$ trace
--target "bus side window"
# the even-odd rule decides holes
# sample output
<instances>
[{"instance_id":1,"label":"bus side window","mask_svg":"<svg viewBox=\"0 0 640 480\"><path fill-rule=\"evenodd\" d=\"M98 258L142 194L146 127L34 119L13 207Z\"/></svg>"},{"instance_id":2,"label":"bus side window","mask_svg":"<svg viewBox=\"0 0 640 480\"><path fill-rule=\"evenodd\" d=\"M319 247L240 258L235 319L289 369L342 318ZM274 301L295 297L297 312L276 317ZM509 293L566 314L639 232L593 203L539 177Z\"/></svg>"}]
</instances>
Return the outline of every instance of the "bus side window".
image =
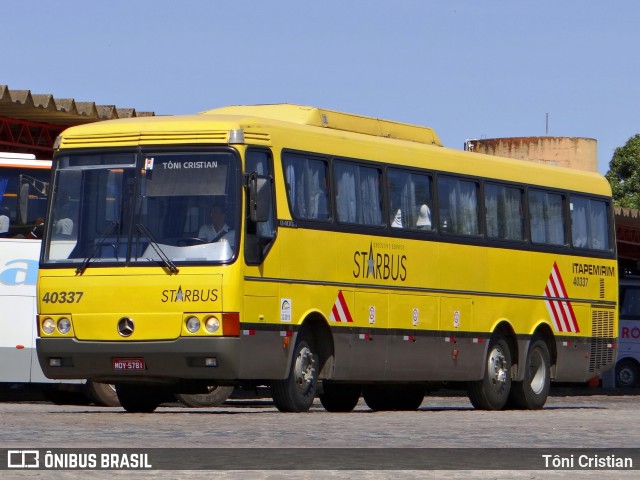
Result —
<instances>
[{"instance_id":1,"label":"bus side window","mask_svg":"<svg viewBox=\"0 0 640 480\"><path fill-rule=\"evenodd\" d=\"M283 163L289 203L293 217L297 219L321 220L325 221L329 219L328 176L328 169L326 160L305 157L301 155L283 154Z\"/></svg>"},{"instance_id":2,"label":"bus side window","mask_svg":"<svg viewBox=\"0 0 640 480\"><path fill-rule=\"evenodd\" d=\"M334 171L336 183L336 206L337 218L340 223L349 223L373 226L381 226L386 224L382 216L381 171L377 168L340 161L334 161Z\"/></svg>"},{"instance_id":3,"label":"bus side window","mask_svg":"<svg viewBox=\"0 0 640 480\"><path fill-rule=\"evenodd\" d=\"M511 240L524 241L523 205L523 192L520 188L494 184L487 182L485 188L486 233L488 238L506 240Z\"/></svg>"},{"instance_id":4,"label":"bus side window","mask_svg":"<svg viewBox=\"0 0 640 480\"><path fill-rule=\"evenodd\" d=\"M564 199L563 195L554 193L531 189L529 192L529 207L530 217L531 239L533 243L557 245L566 245L564 223L564 209L563 207Z\"/></svg>"},{"instance_id":5,"label":"bus side window","mask_svg":"<svg viewBox=\"0 0 640 480\"><path fill-rule=\"evenodd\" d=\"M397 169L388 169L389 210L391 217L391 228L399 228L419 230L431 230L432 225L431 218L431 178L427 175L414 173Z\"/></svg>"},{"instance_id":6,"label":"bus side window","mask_svg":"<svg viewBox=\"0 0 640 480\"><path fill-rule=\"evenodd\" d=\"M438 176L438 190L440 227L442 231L459 235L468 235L472 236L479 235L478 204L478 183L451 177Z\"/></svg>"},{"instance_id":7,"label":"bus side window","mask_svg":"<svg viewBox=\"0 0 640 480\"><path fill-rule=\"evenodd\" d=\"M628 287L628 286L621 289L621 293L620 318L630 320L640 320L640 288Z\"/></svg>"},{"instance_id":8,"label":"bus side window","mask_svg":"<svg viewBox=\"0 0 640 480\"><path fill-rule=\"evenodd\" d=\"M572 195L570 201L572 237L572 243L574 247L608 251L610 249L608 234L609 229L608 220L608 206L606 202L592 199L576 195Z\"/></svg>"}]
</instances>

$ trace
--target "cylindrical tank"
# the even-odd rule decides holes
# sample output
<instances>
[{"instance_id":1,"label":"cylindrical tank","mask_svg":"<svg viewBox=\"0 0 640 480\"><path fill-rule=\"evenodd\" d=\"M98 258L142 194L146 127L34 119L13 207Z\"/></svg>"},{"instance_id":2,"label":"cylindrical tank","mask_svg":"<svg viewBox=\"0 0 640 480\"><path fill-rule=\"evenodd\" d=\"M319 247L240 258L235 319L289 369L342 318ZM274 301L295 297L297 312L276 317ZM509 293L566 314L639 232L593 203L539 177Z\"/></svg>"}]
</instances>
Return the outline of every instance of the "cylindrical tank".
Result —
<instances>
[{"instance_id":1,"label":"cylindrical tank","mask_svg":"<svg viewBox=\"0 0 640 480\"><path fill-rule=\"evenodd\" d=\"M569 137L519 137L488 139L478 139L468 140L465 145L465 149L470 151L504 157L519 159L589 171L597 171L597 140L589 138Z\"/></svg>"}]
</instances>

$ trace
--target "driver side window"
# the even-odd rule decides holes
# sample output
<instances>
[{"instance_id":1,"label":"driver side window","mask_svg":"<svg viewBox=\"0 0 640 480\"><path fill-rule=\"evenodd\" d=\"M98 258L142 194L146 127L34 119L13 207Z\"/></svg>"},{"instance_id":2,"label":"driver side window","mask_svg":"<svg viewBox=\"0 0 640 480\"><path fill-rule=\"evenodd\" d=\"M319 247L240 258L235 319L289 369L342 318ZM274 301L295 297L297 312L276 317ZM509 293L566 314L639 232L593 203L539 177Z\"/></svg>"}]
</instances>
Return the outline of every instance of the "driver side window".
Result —
<instances>
[{"instance_id":1,"label":"driver side window","mask_svg":"<svg viewBox=\"0 0 640 480\"><path fill-rule=\"evenodd\" d=\"M252 265L258 264L262 262L266 256L275 238L276 233L275 222L275 207L273 204L269 206L269 217L267 221L259 222L253 222L249 216L246 220L245 253L245 260L247 264ZM272 158L270 152L266 150L250 149L246 154L245 179L254 173L262 177L267 177L272 178ZM246 211L248 216L249 193L247 188L245 194L245 199L247 206ZM274 199L276 195L271 194L271 198ZM270 188L273 189L272 183Z\"/></svg>"}]
</instances>

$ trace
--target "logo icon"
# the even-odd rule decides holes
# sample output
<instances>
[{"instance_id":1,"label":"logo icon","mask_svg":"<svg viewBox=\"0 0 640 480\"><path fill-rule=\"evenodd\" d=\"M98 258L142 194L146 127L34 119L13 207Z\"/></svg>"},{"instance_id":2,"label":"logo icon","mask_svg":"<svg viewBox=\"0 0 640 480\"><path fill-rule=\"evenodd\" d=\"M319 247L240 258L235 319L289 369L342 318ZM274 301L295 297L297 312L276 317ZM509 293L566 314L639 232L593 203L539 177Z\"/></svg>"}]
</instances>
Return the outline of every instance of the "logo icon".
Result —
<instances>
[{"instance_id":1,"label":"logo icon","mask_svg":"<svg viewBox=\"0 0 640 480\"><path fill-rule=\"evenodd\" d=\"M118 332L120 336L124 337L128 337L132 335L134 331L135 327L134 322L130 317L124 317L119 320L117 327Z\"/></svg>"},{"instance_id":2,"label":"logo icon","mask_svg":"<svg viewBox=\"0 0 640 480\"><path fill-rule=\"evenodd\" d=\"M8 450L7 455L7 468L39 468L39 450Z\"/></svg>"}]
</instances>

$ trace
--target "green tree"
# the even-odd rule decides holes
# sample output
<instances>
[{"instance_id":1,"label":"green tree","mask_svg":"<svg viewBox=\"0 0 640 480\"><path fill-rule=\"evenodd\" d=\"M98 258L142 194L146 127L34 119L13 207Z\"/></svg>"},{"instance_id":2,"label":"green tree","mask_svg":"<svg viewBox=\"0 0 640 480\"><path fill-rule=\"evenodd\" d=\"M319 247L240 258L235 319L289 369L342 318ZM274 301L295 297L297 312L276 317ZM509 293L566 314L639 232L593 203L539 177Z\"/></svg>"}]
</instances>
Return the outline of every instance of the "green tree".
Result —
<instances>
[{"instance_id":1,"label":"green tree","mask_svg":"<svg viewBox=\"0 0 640 480\"><path fill-rule=\"evenodd\" d=\"M609 171L605 174L611 186L613 194L614 205L621 207L640 209L640 134L636 134L628 140L624 146L616 148L615 152L609 165Z\"/></svg>"}]
</instances>

